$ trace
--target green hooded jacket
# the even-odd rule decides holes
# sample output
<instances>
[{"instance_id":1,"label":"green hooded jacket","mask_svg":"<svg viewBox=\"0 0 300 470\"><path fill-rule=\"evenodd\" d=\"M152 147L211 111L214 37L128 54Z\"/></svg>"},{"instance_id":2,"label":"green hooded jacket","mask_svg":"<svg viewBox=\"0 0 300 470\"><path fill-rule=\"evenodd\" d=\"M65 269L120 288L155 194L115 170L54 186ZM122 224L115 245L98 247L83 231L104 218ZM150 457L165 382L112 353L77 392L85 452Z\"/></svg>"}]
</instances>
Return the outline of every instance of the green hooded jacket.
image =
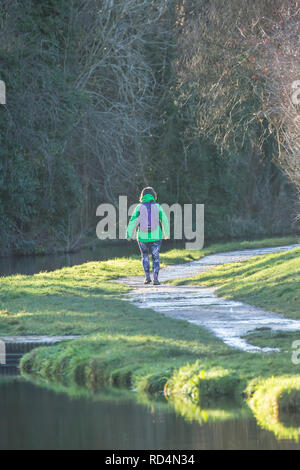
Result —
<instances>
[{"instance_id":1,"label":"green hooded jacket","mask_svg":"<svg viewBox=\"0 0 300 470\"><path fill-rule=\"evenodd\" d=\"M159 218L160 224L156 229L151 232L142 232L138 226L137 233L137 240L143 242L152 242L157 241L163 239L163 235L169 238L170 234L169 224L168 219L165 213L162 208L159 204L155 202L155 199L152 195L148 194L142 198L142 203L151 202L153 201L159 209ZM128 225L126 237L131 238L134 230L136 226L140 212L141 203L136 206Z\"/></svg>"}]
</instances>

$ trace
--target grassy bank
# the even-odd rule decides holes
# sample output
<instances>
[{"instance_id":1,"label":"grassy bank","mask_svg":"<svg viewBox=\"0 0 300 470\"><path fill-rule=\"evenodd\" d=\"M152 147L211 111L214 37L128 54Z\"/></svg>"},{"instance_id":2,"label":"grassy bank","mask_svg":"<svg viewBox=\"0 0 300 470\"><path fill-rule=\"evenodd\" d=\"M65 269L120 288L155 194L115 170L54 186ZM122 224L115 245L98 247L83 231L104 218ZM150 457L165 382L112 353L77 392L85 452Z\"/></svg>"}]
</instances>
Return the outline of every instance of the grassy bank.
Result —
<instances>
[{"instance_id":1,"label":"grassy bank","mask_svg":"<svg viewBox=\"0 0 300 470\"><path fill-rule=\"evenodd\" d=\"M129 289L125 286L111 281L118 277L130 275L142 275L139 255L131 257L99 262L94 262L49 273L41 273L34 276L14 276L1 279L0 298L0 335L31 334L80 334L85 336L77 340L63 343L52 347L39 348L26 355L22 361L22 371L59 382L65 386L77 385L94 391L105 385L121 385L150 393L165 391L166 395L173 398L180 395L183 399L202 406L205 401L222 396L244 396L253 397L257 390L253 388L250 394L247 386L254 378L262 383L273 376L284 377L300 372L292 363L290 353L286 352L260 355L242 352L228 347L207 331L182 320L174 320L148 309L139 309L123 299L123 294ZM295 243L295 238L265 241L215 245L199 252L180 250L174 250L162 254L162 265L189 261L210 253L237 249Z\"/></svg>"},{"instance_id":2,"label":"grassy bank","mask_svg":"<svg viewBox=\"0 0 300 470\"><path fill-rule=\"evenodd\" d=\"M218 286L217 295L230 299L243 301L250 304L275 312L281 313L290 318L300 318L300 266L299 262L300 252L300 248L289 251L280 253L274 253L258 257L242 262L223 265L215 268L205 273L186 279L176 280L171 283L178 285L197 285Z\"/></svg>"},{"instance_id":3,"label":"grassy bank","mask_svg":"<svg viewBox=\"0 0 300 470\"><path fill-rule=\"evenodd\" d=\"M247 342L256 346L278 348L282 351L278 354L270 354L261 356L261 365L256 364L257 357L251 364L251 370L250 375L255 376L254 370L257 366L257 376L248 382L248 386L243 390L249 405L260 426L273 432L278 438L287 439L293 438L298 440L300 433L300 397L299 364L292 361L293 354L298 360L297 349L300 339L299 332L293 332L273 331L268 328L261 328L246 335ZM300 319L300 277L299 262L300 248L286 252L261 256L239 263L226 264L194 277L169 282L176 285L195 285L218 286L216 294L225 298L242 301L270 311L281 313L287 317ZM184 368L177 372L170 382L175 390L181 389L184 383L198 403L201 397L213 393L207 384L201 380L201 372L199 368L193 371L190 366L184 373ZM222 370L218 375L218 380L221 385L222 390L231 389L238 390L238 380L242 377L240 366L237 366L229 381L226 373ZM206 382L217 373L210 369L206 377ZM267 374L264 367L267 363L271 366ZM199 384L202 383L202 394ZM204 370L202 378L206 376Z\"/></svg>"}]
</instances>

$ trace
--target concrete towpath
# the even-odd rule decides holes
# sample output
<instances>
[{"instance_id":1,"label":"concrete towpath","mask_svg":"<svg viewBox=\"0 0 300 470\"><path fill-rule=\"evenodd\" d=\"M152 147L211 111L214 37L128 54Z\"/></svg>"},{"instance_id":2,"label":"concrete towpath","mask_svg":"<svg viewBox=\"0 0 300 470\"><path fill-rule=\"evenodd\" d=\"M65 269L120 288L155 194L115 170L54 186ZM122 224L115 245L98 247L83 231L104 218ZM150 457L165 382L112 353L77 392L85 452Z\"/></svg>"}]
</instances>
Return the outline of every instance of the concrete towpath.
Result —
<instances>
[{"instance_id":1,"label":"concrete towpath","mask_svg":"<svg viewBox=\"0 0 300 470\"><path fill-rule=\"evenodd\" d=\"M126 298L131 302L141 308L150 308L167 316L188 321L196 325L207 329L229 346L245 351L257 353L275 351L280 349L258 347L248 344L243 336L247 333L258 328L269 328L273 330L288 331L300 331L300 321L286 318L282 315L266 311L242 302L228 300L215 296L215 287L189 286L179 286L165 285L155 286L143 284L143 277L128 277L117 280L133 288ZM160 271L160 282L178 278L190 277L223 264L242 261L254 257L269 253L285 251L300 247L300 245L290 245L286 246L257 249L251 249L219 253L206 256L199 260L174 266L168 266Z\"/></svg>"}]
</instances>

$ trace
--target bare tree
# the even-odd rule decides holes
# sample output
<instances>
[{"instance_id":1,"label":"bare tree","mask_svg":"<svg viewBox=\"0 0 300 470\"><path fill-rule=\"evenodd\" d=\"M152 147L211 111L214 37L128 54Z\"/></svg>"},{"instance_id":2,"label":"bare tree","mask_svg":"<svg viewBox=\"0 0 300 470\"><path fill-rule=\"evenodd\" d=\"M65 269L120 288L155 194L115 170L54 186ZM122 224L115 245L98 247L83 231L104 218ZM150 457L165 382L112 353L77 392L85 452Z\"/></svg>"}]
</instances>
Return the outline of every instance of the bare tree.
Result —
<instances>
[{"instance_id":1,"label":"bare tree","mask_svg":"<svg viewBox=\"0 0 300 470\"><path fill-rule=\"evenodd\" d=\"M134 0L102 0L100 9L96 9L99 2L92 0L84 2L83 8L74 12L73 28L83 28L86 33L78 51L80 71L75 87L87 96L89 104L84 110L76 127L76 133L79 128L81 139L78 143L93 159L95 167L90 169L89 178L99 178L99 172L94 172L97 167L103 172L100 182L103 186L105 197L116 203L116 194L124 188L133 187L139 179L147 180L145 168L147 168L147 145L158 124L156 118L158 104L156 94L157 84L150 57L146 55L153 49L163 56L169 47L169 32L166 28L166 16L172 2L143 0L138 2Z\"/></svg>"},{"instance_id":2,"label":"bare tree","mask_svg":"<svg viewBox=\"0 0 300 470\"><path fill-rule=\"evenodd\" d=\"M299 38L299 9L298 2L291 0L264 0L249 2L245 0L213 0L209 2L196 2L185 0L178 9L177 25L180 38L180 49L176 66L178 78L178 99L183 114L188 113L191 125L187 128L185 139L187 143L196 136L202 136L216 143L220 151L226 150L239 154L245 146L254 149L258 156L263 154L264 143L274 140L278 146L278 151L273 155L274 159L285 171L298 190L300 190L299 131L299 107L291 101L292 86L300 77Z\"/></svg>"},{"instance_id":3,"label":"bare tree","mask_svg":"<svg viewBox=\"0 0 300 470\"><path fill-rule=\"evenodd\" d=\"M266 32L264 40L257 43L258 56L256 73L264 80L265 88L264 98L262 103L260 119L265 118L268 123L268 134L275 133L278 146L278 162L284 169L300 194L300 102L298 98L300 87L300 58L298 53L300 45L300 9L297 2L292 1L283 3L270 22L270 29Z\"/></svg>"}]
</instances>

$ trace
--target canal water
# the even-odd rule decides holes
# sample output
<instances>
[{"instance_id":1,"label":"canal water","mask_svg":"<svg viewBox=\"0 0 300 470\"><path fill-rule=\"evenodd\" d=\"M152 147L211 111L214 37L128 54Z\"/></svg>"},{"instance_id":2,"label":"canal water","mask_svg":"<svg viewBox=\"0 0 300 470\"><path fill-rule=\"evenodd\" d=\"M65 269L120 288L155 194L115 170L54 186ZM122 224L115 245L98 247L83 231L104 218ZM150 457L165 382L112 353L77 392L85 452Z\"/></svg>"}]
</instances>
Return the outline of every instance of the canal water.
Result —
<instances>
[{"instance_id":1,"label":"canal water","mask_svg":"<svg viewBox=\"0 0 300 470\"><path fill-rule=\"evenodd\" d=\"M38 449L133 450L181 450L246 449L300 449L300 443L292 439L280 439L271 432L260 427L249 410L230 403L215 404L206 410L191 404L169 403L163 398L155 400L140 396L133 392L122 390L104 390L95 395L82 390L67 390L62 387L41 383L37 384L28 379L19 376L18 365L19 355L11 357L8 366L0 366L0 450ZM0 271L2 275L18 273L31 274L44 270L50 270L94 260L122 255L113 250L102 255L89 250L86 254L54 257L2 259L0 263ZM136 246L126 248L136 253Z\"/></svg>"},{"instance_id":2,"label":"canal water","mask_svg":"<svg viewBox=\"0 0 300 470\"><path fill-rule=\"evenodd\" d=\"M136 243L132 242L127 242L127 244L122 246L109 245L102 249L84 249L77 253L65 254L30 256L16 256L0 257L0 276L7 276L16 274L31 275L44 271L51 271L65 267L69 267L82 264L86 262L103 260L107 260L112 258L128 256L132 254L138 254Z\"/></svg>"},{"instance_id":3,"label":"canal water","mask_svg":"<svg viewBox=\"0 0 300 470\"><path fill-rule=\"evenodd\" d=\"M137 403L135 397L129 398L127 391L112 399L110 392L99 397L70 397L64 393L37 386L22 379L18 380L11 377L0 383L0 449L30 449L37 450L41 449L126 450L165 450L264 449L299 449L300 445L291 440L277 440L271 432L260 429L252 416L233 417L225 420L219 419L214 420L209 417L209 409L207 421L188 420L167 403L156 402L141 404Z\"/></svg>"}]
</instances>

